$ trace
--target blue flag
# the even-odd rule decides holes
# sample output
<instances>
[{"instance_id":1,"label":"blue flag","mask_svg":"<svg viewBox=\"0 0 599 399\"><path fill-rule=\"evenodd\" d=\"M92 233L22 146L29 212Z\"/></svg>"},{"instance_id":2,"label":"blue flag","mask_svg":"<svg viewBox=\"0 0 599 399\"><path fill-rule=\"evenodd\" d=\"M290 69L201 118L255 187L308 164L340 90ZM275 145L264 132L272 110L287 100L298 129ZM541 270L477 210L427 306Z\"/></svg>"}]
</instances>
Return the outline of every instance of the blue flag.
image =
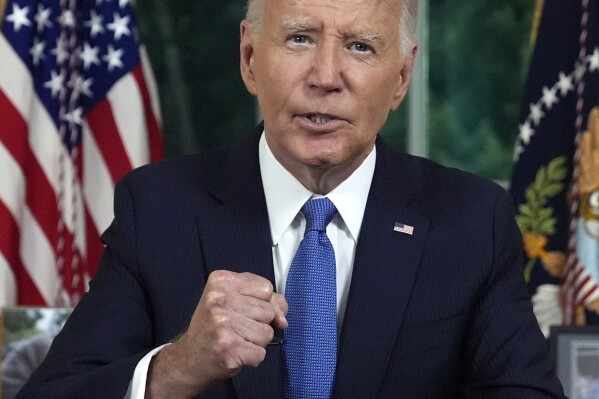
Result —
<instances>
[{"instance_id":1,"label":"blue flag","mask_svg":"<svg viewBox=\"0 0 599 399\"><path fill-rule=\"evenodd\" d=\"M519 132L515 147L515 165L510 189L516 205L517 220L523 235L525 254L525 276L533 301L534 310L543 332L548 335L550 324L599 324L599 0L552 0L545 3L523 102Z\"/></svg>"}]
</instances>

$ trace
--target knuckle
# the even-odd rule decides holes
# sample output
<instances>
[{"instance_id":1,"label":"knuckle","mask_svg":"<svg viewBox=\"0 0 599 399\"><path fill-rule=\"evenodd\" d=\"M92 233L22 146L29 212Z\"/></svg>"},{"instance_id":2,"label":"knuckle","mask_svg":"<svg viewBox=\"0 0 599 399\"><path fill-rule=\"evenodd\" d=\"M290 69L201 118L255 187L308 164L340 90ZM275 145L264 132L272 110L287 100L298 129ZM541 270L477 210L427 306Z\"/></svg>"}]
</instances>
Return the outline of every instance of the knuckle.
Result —
<instances>
[{"instance_id":1,"label":"knuckle","mask_svg":"<svg viewBox=\"0 0 599 399\"><path fill-rule=\"evenodd\" d=\"M215 340L214 345L215 350L220 353L226 355L231 351L234 346L234 341L229 334L221 332L217 332Z\"/></svg>"},{"instance_id":2,"label":"knuckle","mask_svg":"<svg viewBox=\"0 0 599 399\"><path fill-rule=\"evenodd\" d=\"M240 359L235 356L227 356L224 361L224 365L225 369L229 372L233 372L239 369L242 365L242 363Z\"/></svg>"},{"instance_id":3,"label":"knuckle","mask_svg":"<svg viewBox=\"0 0 599 399\"><path fill-rule=\"evenodd\" d=\"M274 288L272 284L269 280L264 279L261 283L258 288L259 292L266 298L267 297L271 297L274 291Z\"/></svg>"},{"instance_id":4,"label":"knuckle","mask_svg":"<svg viewBox=\"0 0 599 399\"><path fill-rule=\"evenodd\" d=\"M212 321L216 332L220 334L222 334L228 330L230 326L230 317L224 314L218 313L213 313L212 317Z\"/></svg>"},{"instance_id":5,"label":"knuckle","mask_svg":"<svg viewBox=\"0 0 599 399\"><path fill-rule=\"evenodd\" d=\"M223 283L229 279L231 275L231 272L226 270L214 270L209 276L209 282L219 284Z\"/></svg>"},{"instance_id":6,"label":"knuckle","mask_svg":"<svg viewBox=\"0 0 599 399\"><path fill-rule=\"evenodd\" d=\"M227 297L226 293L218 290L213 290L206 293L207 297L206 299L207 303L210 308L216 307L221 308L225 307L227 303Z\"/></svg>"}]
</instances>

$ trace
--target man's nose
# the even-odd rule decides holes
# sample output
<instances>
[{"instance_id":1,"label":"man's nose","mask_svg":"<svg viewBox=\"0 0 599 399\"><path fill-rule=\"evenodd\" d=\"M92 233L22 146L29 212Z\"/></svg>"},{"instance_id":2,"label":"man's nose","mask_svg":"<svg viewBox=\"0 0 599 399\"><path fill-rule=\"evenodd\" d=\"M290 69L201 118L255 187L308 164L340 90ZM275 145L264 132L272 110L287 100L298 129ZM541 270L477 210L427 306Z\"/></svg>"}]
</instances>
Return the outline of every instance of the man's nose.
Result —
<instances>
[{"instance_id":1,"label":"man's nose","mask_svg":"<svg viewBox=\"0 0 599 399\"><path fill-rule=\"evenodd\" d=\"M342 47L336 46L332 43L326 41L317 45L312 62L311 68L311 72L308 79L308 84L313 88L322 90L326 92L339 92L343 87L344 83L343 68L342 64L343 60Z\"/></svg>"}]
</instances>

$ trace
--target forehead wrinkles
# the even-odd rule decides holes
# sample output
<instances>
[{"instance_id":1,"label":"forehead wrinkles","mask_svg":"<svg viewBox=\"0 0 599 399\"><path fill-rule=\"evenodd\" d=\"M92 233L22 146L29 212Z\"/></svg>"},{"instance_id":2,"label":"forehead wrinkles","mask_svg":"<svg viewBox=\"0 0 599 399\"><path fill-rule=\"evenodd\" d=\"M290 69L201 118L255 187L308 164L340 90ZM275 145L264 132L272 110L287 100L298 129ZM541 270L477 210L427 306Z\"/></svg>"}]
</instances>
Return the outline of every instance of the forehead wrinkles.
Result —
<instances>
[{"instance_id":1,"label":"forehead wrinkles","mask_svg":"<svg viewBox=\"0 0 599 399\"><path fill-rule=\"evenodd\" d=\"M326 2L312 1L297 1L289 2L278 0L279 5L283 5L282 13L274 12L275 18L279 19L278 27L287 32L316 31L332 28L343 36L349 36L367 40L380 40L385 32L389 30L395 31L398 25L395 21L393 23L383 22L389 14L396 14L399 22L398 8L392 9L391 4L397 0L365 0L348 3L347 1L330 1ZM330 9L333 14L322 13L317 11L323 9ZM315 9L314 13L309 11Z\"/></svg>"}]
</instances>

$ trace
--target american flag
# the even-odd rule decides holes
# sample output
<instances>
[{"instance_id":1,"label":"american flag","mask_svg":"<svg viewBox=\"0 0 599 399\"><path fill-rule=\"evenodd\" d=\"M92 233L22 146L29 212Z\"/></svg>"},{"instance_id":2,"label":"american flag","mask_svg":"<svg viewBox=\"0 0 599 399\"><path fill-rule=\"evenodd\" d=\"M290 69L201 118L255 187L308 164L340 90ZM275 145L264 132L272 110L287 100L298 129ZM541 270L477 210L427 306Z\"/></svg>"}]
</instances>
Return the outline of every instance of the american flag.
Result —
<instances>
[{"instance_id":1,"label":"american flag","mask_svg":"<svg viewBox=\"0 0 599 399\"><path fill-rule=\"evenodd\" d=\"M7 0L1 19L0 48L0 305L74 306L94 273L103 247L98 236L112 220L112 195L115 182L131 169L162 157L162 148L158 105L154 81L140 43L132 8L127 0Z\"/></svg>"}]
</instances>

